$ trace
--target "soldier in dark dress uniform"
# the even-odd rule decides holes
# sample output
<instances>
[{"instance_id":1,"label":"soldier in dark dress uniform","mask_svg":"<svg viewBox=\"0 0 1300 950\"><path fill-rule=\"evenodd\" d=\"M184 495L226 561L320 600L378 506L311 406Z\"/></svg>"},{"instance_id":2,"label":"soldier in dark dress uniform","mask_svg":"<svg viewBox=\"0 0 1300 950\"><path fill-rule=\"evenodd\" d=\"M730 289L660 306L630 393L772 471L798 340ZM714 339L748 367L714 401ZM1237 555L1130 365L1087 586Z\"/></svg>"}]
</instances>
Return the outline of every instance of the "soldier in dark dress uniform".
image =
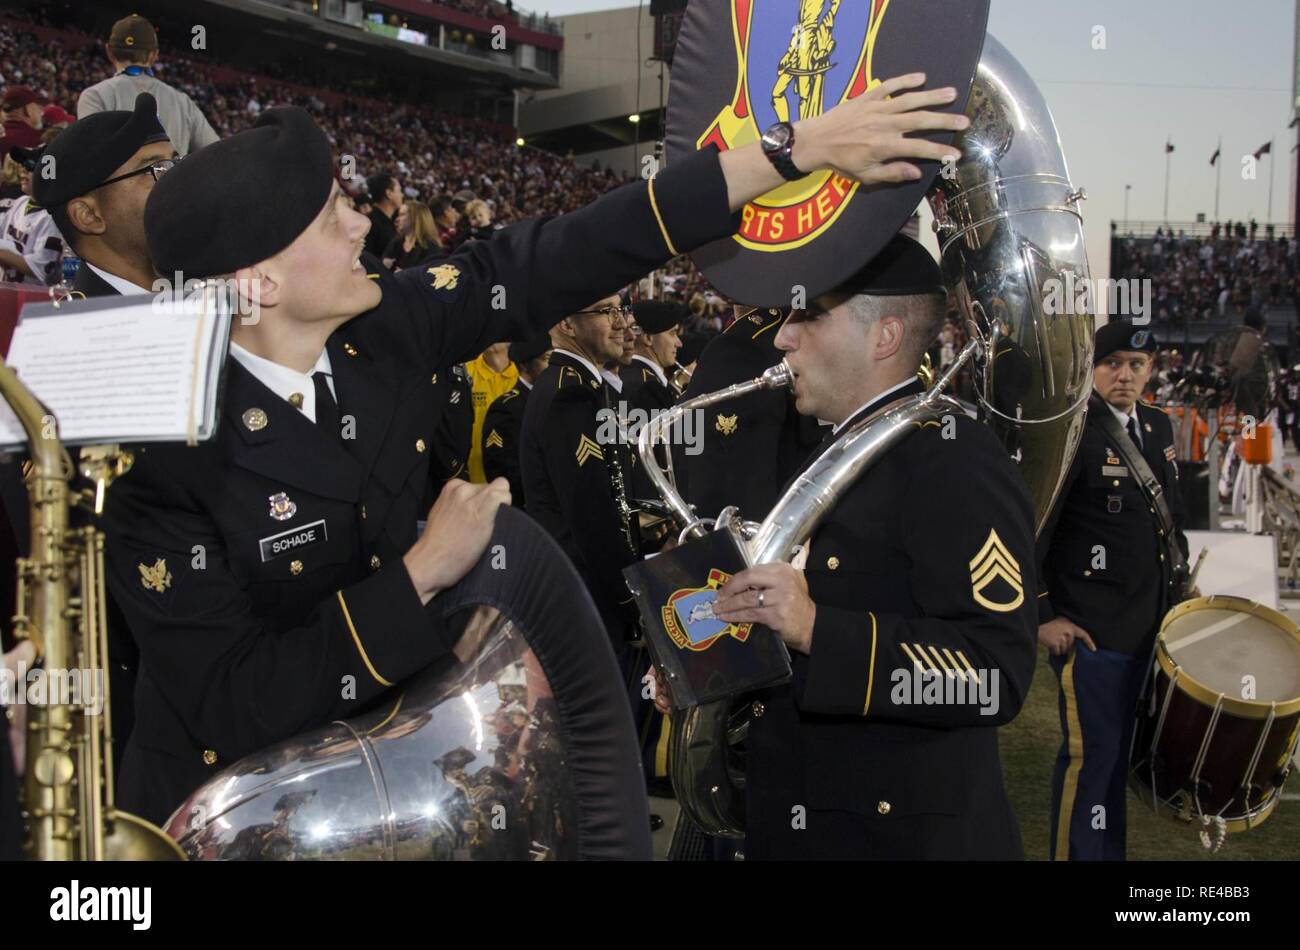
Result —
<instances>
[{"instance_id":1,"label":"soldier in dark dress uniform","mask_svg":"<svg viewBox=\"0 0 1300 950\"><path fill-rule=\"evenodd\" d=\"M442 404L442 413L437 425L431 445L430 474L434 494L447 481L454 478L468 480L468 464L473 426L473 404L471 382L463 364L456 364L435 374L433 401Z\"/></svg>"},{"instance_id":2,"label":"soldier in dark dress uniform","mask_svg":"<svg viewBox=\"0 0 1300 950\"><path fill-rule=\"evenodd\" d=\"M1039 639L1047 648L1061 686L1059 706L1063 740L1052 780L1052 857L1061 860L1123 860L1125 856L1128 757L1137 702L1160 621L1180 596L1172 573L1174 561L1187 556L1183 497L1178 485L1172 425L1165 413L1138 401L1152 371L1156 343L1151 332L1119 319L1096 331L1094 389L1081 441L1054 508L1038 542L1041 564L1038 597ZM1174 525L1173 537L1164 537L1150 501L1101 424L1107 413L1115 418L1159 482Z\"/></svg>"},{"instance_id":3,"label":"soldier in dark dress uniform","mask_svg":"<svg viewBox=\"0 0 1300 950\"><path fill-rule=\"evenodd\" d=\"M93 114L72 124L47 144L45 152L57 173L53 176L35 175L34 190L37 201L50 210L63 236L83 259L71 289L74 296L90 298L150 292L154 276L144 232L144 206L157 178L176 152L157 118L154 97L141 93L132 112L110 111ZM111 591L106 603L110 663L109 678L114 762L121 764L134 721L134 693L139 652ZM20 553L26 555L29 546L28 495L15 466L10 465L2 476L5 508L13 524ZM89 517L77 510L74 520Z\"/></svg>"},{"instance_id":4,"label":"soldier in dark dress uniform","mask_svg":"<svg viewBox=\"0 0 1300 950\"><path fill-rule=\"evenodd\" d=\"M622 374L624 385L621 399L629 414L638 411L632 418L650 418L672 407L678 395L671 381L676 371L676 357L681 345L679 331L688 311L683 306L655 301L643 301L634 305L633 313L636 326L632 359ZM633 496L637 499L658 499L657 494L636 453L636 445L631 443ZM661 466L667 464L667 457L659 459Z\"/></svg>"},{"instance_id":5,"label":"soldier in dark dress uniform","mask_svg":"<svg viewBox=\"0 0 1300 950\"><path fill-rule=\"evenodd\" d=\"M157 105L152 95L144 93L137 97L134 112L111 111L92 114L73 123L50 142L45 151L57 172L51 177L34 177L34 198L49 211L71 249L82 259L72 291L91 297L152 291L156 275L148 251L143 218L145 204L156 182L177 155L157 117Z\"/></svg>"},{"instance_id":6,"label":"soldier in dark dress uniform","mask_svg":"<svg viewBox=\"0 0 1300 950\"><path fill-rule=\"evenodd\" d=\"M151 249L160 269L193 277L234 274L260 303L259 320L245 327L237 318L228 375L223 424L214 440L194 448L148 445L109 493L106 513L108 578L142 650L137 724L122 767L120 807L159 822L194 788L233 760L327 720L347 716L388 686L446 656L450 647L431 598L469 568L486 542L496 504L509 501L504 481L481 487L454 480L430 512L422 506L437 410L429 396L434 373L499 339L539 332L584 300L626 283L670 256L664 233L691 248L735 228L717 153L703 152L652 181L619 190L579 212L509 228L438 265L393 276L359 253L367 221L347 207L334 180L329 142L303 110L280 107L264 113L255 127L192 155L156 185L145 214ZM272 363L267 350L271 331L295 325L288 360L299 354L298 368ZM495 309L490 298L495 285L506 286L510 307ZM572 269L574 247L583 247L584 277ZM284 376L304 381L295 393L281 392ZM298 351L313 332L324 350ZM344 416L351 419L353 438L341 437ZM417 543L417 520L429 525Z\"/></svg>"},{"instance_id":7,"label":"soldier in dark dress uniform","mask_svg":"<svg viewBox=\"0 0 1300 950\"><path fill-rule=\"evenodd\" d=\"M550 331L555 344L547 370L540 375L527 403L520 438L520 459L528 513L552 534L575 564L600 612L617 653L623 653L625 642L636 637L636 606L620 572L639 557L635 518L630 505L623 455L627 450L620 437L614 393L598 367L621 356L625 319L618 295L611 295L568 316Z\"/></svg>"},{"instance_id":8,"label":"soldier in dark dress uniform","mask_svg":"<svg viewBox=\"0 0 1300 950\"><path fill-rule=\"evenodd\" d=\"M839 497L807 545L805 570L783 563L754 566L725 584L713 608L719 620L763 623L780 634L793 653L793 680L756 696L747 745L746 858L1003 859L1021 856L1018 828L1002 784L996 728L1016 716L1028 688L1035 662L1032 504L1023 481L991 430L962 415L917 428ZM941 326L945 300L938 267L921 246L900 235L861 272L782 326L776 340L794 371L797 409L833 421L839 431L921 390L916 367Z\"/></svg>"},{"instance_id":9,"label":"soldier in dark dress uniform","mask_svg":"<svg viewBox=\"0 0 1300 950\"><path fill-rule=\"evenodd\" d=\"M510 344L508 355L518 370L518 379L514 387L493 401L484 417L483 432L483 462L487 480L503 477L509 482L514 506L523 508L527 505L520 464L520 435L528 397L536 381L548 366L551 347L550 335L543 334L526 341L520 341Z\"/></svg>"}]
</instances>

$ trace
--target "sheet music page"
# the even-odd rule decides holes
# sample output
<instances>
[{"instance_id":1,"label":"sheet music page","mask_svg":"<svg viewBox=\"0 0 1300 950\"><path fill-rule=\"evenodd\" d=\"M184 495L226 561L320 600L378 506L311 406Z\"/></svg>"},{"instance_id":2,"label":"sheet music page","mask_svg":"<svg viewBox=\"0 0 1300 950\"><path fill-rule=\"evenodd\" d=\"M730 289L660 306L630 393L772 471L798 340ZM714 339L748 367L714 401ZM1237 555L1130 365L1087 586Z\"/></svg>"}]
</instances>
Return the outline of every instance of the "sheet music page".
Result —
<instances>
[{"instance_id":1,"label":"sheet music page","mask_svg":"<svg viewBox=\"0 0 1300 950\"><path fill-rule=\"evenodd\" d=\"M24 382L58 419L60 437L65 444L171 440L183 440L208 434L212 403L209 395L213 355L224 358L224 335L214 332L221 320L210 299L205 307L198 298L156 305L154 296L123 298L111 308L79 312L67 306L47 315L23 317L15 331L7 362ZM26 443L26 435L9 407L0 401L0 445L11 447Z\"/></svg>"}]
</instances>

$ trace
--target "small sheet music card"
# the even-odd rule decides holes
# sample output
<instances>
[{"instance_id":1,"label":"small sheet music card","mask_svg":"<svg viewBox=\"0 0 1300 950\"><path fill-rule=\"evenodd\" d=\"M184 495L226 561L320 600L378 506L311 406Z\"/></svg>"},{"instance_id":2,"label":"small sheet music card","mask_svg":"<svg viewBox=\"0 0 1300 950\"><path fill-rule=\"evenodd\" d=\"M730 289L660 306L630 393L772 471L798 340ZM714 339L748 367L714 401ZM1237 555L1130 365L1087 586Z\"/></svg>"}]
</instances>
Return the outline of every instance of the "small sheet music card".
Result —
<instances>
[{"instance_id":1,"label":"small sheet music card","mask_svg":"<svg viewBox=\"0 0 1300 950\"><path fill-rule=\"evenodd\" d=\"M29 305L23 309L11 342L7 363L57 419L60 440L66 445L156 442L198 443L214 435L232 318L228 289L219 283L207 284L187 295L143 294ZM27 436L11 409L0 399L0 449L11 450L26 446Z\"/></svg>"}]
</instances>

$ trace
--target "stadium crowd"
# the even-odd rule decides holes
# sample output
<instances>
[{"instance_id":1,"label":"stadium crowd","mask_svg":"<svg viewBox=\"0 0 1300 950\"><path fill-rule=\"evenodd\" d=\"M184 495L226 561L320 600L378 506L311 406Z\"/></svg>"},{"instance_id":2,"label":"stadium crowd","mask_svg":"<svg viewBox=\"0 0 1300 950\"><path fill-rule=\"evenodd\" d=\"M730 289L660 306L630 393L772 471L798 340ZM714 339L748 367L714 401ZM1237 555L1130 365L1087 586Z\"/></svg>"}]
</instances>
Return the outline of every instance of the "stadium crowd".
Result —
<instances>
[{"instance_id":1,"label":"stadium crowd","mask_svg":"<svg viewBox=\"0 0 1300 950\"><path fill-rule=\"evenodd\" d=\"M1297 270L1296 239L1272 235L1271 228L1261 235L1256 224L1230 223L1222 228L1214 224L1209 235L1190 236L1181 230L1174 232L1160 228L1149 238L1129 236L1118 239L1111 277L1119 279L1152 279L1152 314L1157 322L1207 321L1239 316L1248 310L1290 305L1300 294L1300 274Z\"/></svg>"}]
</instances>

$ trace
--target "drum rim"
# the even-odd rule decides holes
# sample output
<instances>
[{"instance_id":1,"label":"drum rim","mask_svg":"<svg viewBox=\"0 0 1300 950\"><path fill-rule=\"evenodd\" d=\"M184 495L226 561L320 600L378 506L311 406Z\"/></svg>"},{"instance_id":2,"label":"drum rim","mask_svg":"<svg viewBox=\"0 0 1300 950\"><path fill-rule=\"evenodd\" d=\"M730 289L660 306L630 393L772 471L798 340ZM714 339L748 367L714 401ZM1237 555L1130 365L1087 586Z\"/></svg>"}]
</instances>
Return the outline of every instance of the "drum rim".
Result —
<instances>
[{"instance_id":1,"label":"drum rim","mask_svg":"<svg viewBox=\"0 0 1300 950\"><path fill-rule=\"evenodd\" d=\"M1156 799L1154 791L1138 774L1140 770L1129 768L1129 787L1141 802L1162 818L1187 826L1196 824L1198 820L1194 814L1185 819L1171 801L1162 802ZM1236 814L1232 817L1223 817L1225 831L1234 834L1256 828L1271 816L1280 800L1283 786L1279 785L1272 790L1267 799L1254 810Z\"/></svg>"},{"instance_id":2,"label":"drum rim","mask_svg":"<svg viewBox=\"0 0 1300 950\"><path fill-rule=\"evenodd\" d=\"M1160 668L1172 679L1177 670L1178 685L1193 699L1211 708L1221 703L1225 711L1244 718L1265 719L1271 714L1280 718L1300 712L1300 696L1280 702L1241 699L1215 690L1194 677L1169 654L1166 633L1171 623L1187 614L1206 609L1229 609L1260 617L1272 623L1300 644L1300 627L1284 615L1264 605L1245 598L1229 595L1216 594L1185 601L1172 609L1163 620L1157 638L1156 660Z\"/></svg>"}]
</instances>

